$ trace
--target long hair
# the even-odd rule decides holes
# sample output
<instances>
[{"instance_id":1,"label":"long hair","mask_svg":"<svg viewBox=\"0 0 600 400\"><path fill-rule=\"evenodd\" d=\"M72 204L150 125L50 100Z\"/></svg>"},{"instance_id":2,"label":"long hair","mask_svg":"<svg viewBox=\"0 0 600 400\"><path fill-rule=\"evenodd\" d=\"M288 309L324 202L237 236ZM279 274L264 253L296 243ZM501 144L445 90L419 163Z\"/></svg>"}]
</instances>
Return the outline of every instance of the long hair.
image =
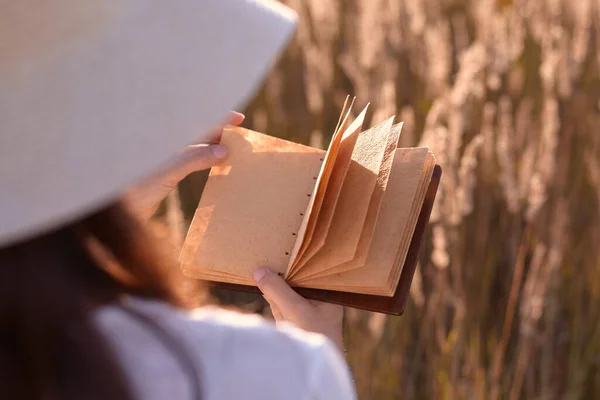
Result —
<instances>
[{"instance_id":1,"label":"long hair","mask_svg":"<svg viewBox=\"0 0 600 400\"><path fill-rule=\"evenodd\" d=\"M120 204L114 204L77 222L21 243L0 249L0 393L2 398L37 399L103 399L132 400L124 374L105 340L93 323L90 311L101 305L118 301L123 295L130 294L161 299L180 306L186 306L178 292L179 269L160 248L150 231Z\"/></svg>"}]
</instances>

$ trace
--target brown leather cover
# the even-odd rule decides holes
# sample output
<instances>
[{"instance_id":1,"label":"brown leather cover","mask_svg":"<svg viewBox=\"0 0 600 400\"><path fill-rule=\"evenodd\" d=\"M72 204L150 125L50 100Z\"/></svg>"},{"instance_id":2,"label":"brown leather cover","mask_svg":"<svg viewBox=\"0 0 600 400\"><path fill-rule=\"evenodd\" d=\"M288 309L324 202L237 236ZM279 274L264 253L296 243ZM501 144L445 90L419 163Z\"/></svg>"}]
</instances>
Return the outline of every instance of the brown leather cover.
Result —
<instances>
[{"instance_id":1,"label":"brown leather cover","mask_svg":"<svg viewBox=\"0 0 600 400\"><path fill-rule=\"evenodd\" d=\"M393 315L399 315L403 314L408 297L415 270L417 265L420 248L428 223L437 192L442 173L441 167L436 164L415 229L395 293L393 297L360 294L317 289L299 288L293 289L305 298L338 304L349 307ZM247 292L260 293L259 289L254 286L241 285L217 282L205 282L211 287Z\"/></svg>"}]
</instances>

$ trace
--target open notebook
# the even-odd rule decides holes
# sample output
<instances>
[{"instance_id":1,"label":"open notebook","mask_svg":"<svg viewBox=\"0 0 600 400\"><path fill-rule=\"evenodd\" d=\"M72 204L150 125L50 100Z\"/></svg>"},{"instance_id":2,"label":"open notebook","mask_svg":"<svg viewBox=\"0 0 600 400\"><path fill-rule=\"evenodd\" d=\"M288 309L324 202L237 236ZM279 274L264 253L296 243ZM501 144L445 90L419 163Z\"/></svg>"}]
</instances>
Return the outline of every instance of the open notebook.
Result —
<instances>
[{"instance_id":1,"label":"open notebook","mask_svg":"<svg viewBox=\"0 0 600 400\"><path fill-rule=\"evenodd\" d=\"M238 127L225 129L221 142L230 149L226 161L212 169L180 255L183 270L186 276L206 280L217 286L238 290L257 291L251 276L253 269L266 266L279 273L301 294L307 297L390 314L402 314L416 264L419 249L442 172L428 148L397 148L403 124L393 124L393 117L369 129L363 130L366 107L354 120L350 119L352 103L347 100L327 151L301 145Z\"/></svg>"}]
</instances>

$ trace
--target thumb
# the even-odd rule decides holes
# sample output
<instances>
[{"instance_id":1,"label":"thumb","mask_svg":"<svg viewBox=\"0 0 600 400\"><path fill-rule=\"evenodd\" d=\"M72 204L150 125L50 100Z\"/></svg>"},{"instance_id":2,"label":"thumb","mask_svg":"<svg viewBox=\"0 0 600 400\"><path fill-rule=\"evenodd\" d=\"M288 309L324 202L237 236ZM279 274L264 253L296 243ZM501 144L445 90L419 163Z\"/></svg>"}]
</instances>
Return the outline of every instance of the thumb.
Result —
<instances>
[{"instance_id":1,"label":"thumb","mask_svg":"<svg viewBox=\"0 0 600 400\"><path fill-rule=\"evenodd\" d=\"M308 301L293 290L280 276L265 268L259 268L253 272L253 277L267 301L278 309L284 318L295 317L301 315L306 315L310 310L311 306Z\"/></svg>"},{"instance_id":2,"label":"thumb","mask_svg":"<svg viewBox=\"0 0 600 400\"><path fill-rule=\"evenodd\" d=\"M183 151L177 160L174 168L175 172L176 178L180 180L184 178L188 175L194 172L208 169L222 161L227 155L227 147L220 145L212 145L208 146L204 145L190 145Z\"/></svg>"}]
</instances>

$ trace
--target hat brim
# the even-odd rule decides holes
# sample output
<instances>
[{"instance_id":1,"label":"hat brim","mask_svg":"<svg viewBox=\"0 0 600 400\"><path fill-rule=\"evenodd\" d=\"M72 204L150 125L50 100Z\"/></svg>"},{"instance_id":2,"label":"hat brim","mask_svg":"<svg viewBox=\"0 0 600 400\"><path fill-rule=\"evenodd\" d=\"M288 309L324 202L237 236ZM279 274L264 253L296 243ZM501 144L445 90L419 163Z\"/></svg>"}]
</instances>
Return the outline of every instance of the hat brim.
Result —
<instances>
[{"instance_id":1,"label":"hat brim","mask_svg":"<svg viewBox=\"0 0 600 400\"><path fill-rule=\"evenodd\" d=\"M0 19L0 48L13 57L0 65L0 247L73 220L119 196L125 188L163 165L186 144L198 139L214 125L223 122L229 110L240 109L255 91L296 28L296 15L282 6L239 0L206 0L184 1L144 0L85 2L77 0L48 0L36 9L27 10L25 23L1 26L4 18L11 18L10 12ZM35 51L20 51L13 40L22 37ZM60 13L47 13L52 7L60 9Z\"/></svg>"}]
</instances>

